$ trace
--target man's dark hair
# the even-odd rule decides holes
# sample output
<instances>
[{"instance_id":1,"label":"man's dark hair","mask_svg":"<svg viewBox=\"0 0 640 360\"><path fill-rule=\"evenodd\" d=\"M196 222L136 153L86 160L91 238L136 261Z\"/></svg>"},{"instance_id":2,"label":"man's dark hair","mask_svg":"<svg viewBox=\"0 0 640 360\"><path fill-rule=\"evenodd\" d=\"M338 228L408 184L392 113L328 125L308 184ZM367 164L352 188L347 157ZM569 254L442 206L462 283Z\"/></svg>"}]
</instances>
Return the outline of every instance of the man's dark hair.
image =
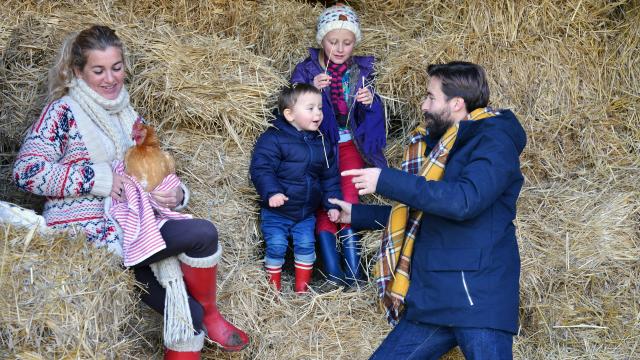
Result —
<instances>
[{"instance_id":1,"label":"man's dark hair","mask_svg":"<svg viewBox=\"0 0 640 360\"><path fill-rule=\"evenodd\" d=\"M310 84L302 83L294 83L282 89L278 98L278 109L280 114L283 114L285 109L291 109L295 104L299 96L303 94L310 93L321 95L321 91L314 86Z\"/></svg>"},{"instance_id":2,"label":"man's dark hair","mask_svg":"<svg viewBox=\"0 0 640 360\"><path fill-rule=\"evenodd\" d=\"M490 93L484 69L479 65L468 62L456 61L443 64L433 64L428 66L427 70L429 77L435 77L441 80L443 93L450 99L454 97L461 97L465 102L467 112L470 112L478 108L482 108L488 105Z\"/></svg>"}]
</instances>

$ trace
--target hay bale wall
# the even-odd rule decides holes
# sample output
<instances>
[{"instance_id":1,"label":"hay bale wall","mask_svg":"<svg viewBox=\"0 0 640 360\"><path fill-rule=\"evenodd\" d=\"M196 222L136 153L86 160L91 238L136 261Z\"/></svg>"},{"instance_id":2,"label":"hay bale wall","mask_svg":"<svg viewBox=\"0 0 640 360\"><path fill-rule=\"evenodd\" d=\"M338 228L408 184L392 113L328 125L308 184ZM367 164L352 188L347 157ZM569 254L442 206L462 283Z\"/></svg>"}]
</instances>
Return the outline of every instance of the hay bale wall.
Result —
<instances>
[{"instance_id":1,"label":"hay bale wall","mask_svg":"<svg viewBox=\"0 0 640 360\"><path fill-rule=\"evenodd\" d=\"M393 164L399 163L404 134L420 120L419 104L426 90L425 66L430 63L461 59L480 63L488 70L493 106L513 108L529 134L522 164L526 179L519 205L517 224L522 259L520 336L515 337L514 354L517 359L630 359L640 357L640 198L636 180L640 163L640 4L636 1L434 1L390 0L351 2L361 16L364 39L355 52L378 57L378 91L385 99L389 124L387 155ZM0 13L0 198L33 205L33 197L16 194L10 183L10 167L24 132L44 106L47 70L64 35L96 22L115 27L128 48L129 89L137 109L161 130L163 145L176 155L180 174L194 192L190 211L217 224L225 251L220 277L220 310L251 334L252 346L240 354L227 354L207 347L204 358L263 359L366 359L390 330L375 306L375 288L368 286L356 292L333 292L298 298L290 292L291 278L285 278L285 291L279 298L267 285L262 269L263 250L258 230L256 196L247 176L251 144L266 125L277 89L286 82L294 65L306 56L306 47L315 46L315 19L323 8L315 3L289 0L239 1L76 1L72 5L51 1L6 1ZM128 326L107 335L113 348L96 347L92 337L74 338L47 328L36 342L20 337L35 328L16 321L14 312L32 309L23 288L11 287L11 295L0 304L1 328L11 328L0 336L0 352L27 358L59 356L111 357L115 349L136 349L137 354L123 350L122 357L159 357L160 324L157 317L150 323ZM2 237L3 259L18 259L24 252L18 237L9 232ZM370 262L378 245L379 233L365 235L366 260ZM57 319L47 327L80 327L86 319L69 317L70 324ZM40 251L31 244L28 253L36 259ZM116 288L109 294L116 297L130 288ZM112 284L129 281L114 275ZM114 313L119 320L135 315ZM9 285L7 269L0 280ZM457 351L447 358L462 358Z\"/></svg>"},{"instance_id":2,"label":"hay bale wall","mask_svg":"<svg viewBox=\"0 0 640 360\"><path fill-rule=\"evenodd\" d=\"M141 323L139 315L138 297L134 293L134 280L132 275L119 266L120 260L104 250L97 250L81 236L77 237L70 235L45 236L22 229L0 226L0 286L3 290L3 295L0 299L0 341L2 345L1 358L43 359L62 358L119 358L132 357L141 352L148 352L143 334L146 325Z\"/></svg>"}]
</instances>

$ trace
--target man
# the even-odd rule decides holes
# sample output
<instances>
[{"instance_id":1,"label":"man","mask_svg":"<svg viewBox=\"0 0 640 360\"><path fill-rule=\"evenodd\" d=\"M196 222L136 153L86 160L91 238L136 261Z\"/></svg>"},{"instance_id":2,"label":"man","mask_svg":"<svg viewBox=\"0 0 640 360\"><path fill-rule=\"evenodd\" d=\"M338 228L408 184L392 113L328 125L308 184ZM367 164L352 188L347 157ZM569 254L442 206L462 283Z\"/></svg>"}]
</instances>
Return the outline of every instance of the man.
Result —
<instances>
[{"instance_id":1,"label":"man","mask_svg":"<svg viewBox=\"0 0 640 360\"><path fill-rule=\"evenodd\" d=\"M518 158L527 142L525 132L512 112L508 110L494 111L488 108L489 90L484 70L478 65L463 61L428 66L429 82L427 96L422 105L428 132L417 132L403 162L404 170L371 168L345 171L342 176L354 176L353 181L361 195L377 193L397 202L394 207L374 205L354 205L338 200L331 200L342 208L340 220L358 229L386 229L378 265L377 283L381 284L385 304L392 319L399 306L404 307L398 323L374 353L371 359L437 359L458 344L465 356L471 359L512 359L512 335L517 332L520 260L513 222L516 215L516 203L523 181ZM404 274L407 289L403 289L402 280Z\"/></svg>"}]
</instances>

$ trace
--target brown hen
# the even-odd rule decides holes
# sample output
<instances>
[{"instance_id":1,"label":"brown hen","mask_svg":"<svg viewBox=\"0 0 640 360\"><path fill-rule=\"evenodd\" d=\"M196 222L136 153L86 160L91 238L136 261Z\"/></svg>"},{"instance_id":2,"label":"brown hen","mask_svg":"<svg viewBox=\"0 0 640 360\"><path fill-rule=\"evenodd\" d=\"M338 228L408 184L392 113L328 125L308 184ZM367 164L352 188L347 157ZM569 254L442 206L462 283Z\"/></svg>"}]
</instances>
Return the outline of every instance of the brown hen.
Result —
<instances>
[{"instance_id":1,"label":"brown hen","mask_svg":"<svg viewBox=\"0 0 640 360\"><path fill-rule=\"evenodd\" d=\"M168 175L175 172L175 162L172 156L161 149L154 128L137 120L133 126L132 135L135 145L127 151L124 158L125 173L134 177L148 193L156 188L162 181Z\"/></svg>"}]
</instances>

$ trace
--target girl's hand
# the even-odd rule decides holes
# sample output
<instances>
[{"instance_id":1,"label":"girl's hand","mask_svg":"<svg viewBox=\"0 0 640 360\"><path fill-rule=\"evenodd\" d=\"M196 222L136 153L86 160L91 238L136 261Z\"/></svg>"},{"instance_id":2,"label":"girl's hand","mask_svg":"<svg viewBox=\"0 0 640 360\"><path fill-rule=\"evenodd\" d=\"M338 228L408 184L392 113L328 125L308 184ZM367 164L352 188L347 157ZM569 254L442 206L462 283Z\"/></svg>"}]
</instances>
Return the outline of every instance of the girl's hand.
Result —
<instances>
[{"instance_id":1,"label":"girl's hand","mask_svg":"<svg viewBox=\"0 0 640 360\"><path fill-rule=\"evenodd\" d=\"M330 85L331 77L328 75L324 73L319 73L321 74L316 75L313 80L313 84L316 88L320 90Z\"/></svg>"},{"instance_id":2,"label":"girl's hand","mask_svg":"<svg viewBox=\"0 0 640 360\"><path fill-rule=\"evenodd\" d=\"M134 186L133 182L128 178L122 175L116 174L118 173L113 172L112 179L112 187L110 195L111 197L120 202L126 202L126 195L124 190L125 184L129 185Z\"/></svg>"},{"instance_id":3,"label":"girl's hand","mask_svg":"<svg viewBox=\"0 0 640 360\"><path fill-rule=\"evenodd\" d=\"M184 198L184 194L182 188L178 186L174 188L166 191L152 191L150 194L159 205L167 208L172 209L176 207L181 204Z\"/></svg>"},{"instance_id":4,"label":"girl's hand","mask_svg":"<svg viewBox=\"0 0 640 360\"><path fill-rule=\"evenodd\" d=\"M289 198L283 194L282 193L278 193L273 195L269 198L269 206L273 208L282 206Z\"/></svg>"},{"instance_id":5,"label":"girl's hand","mask_svg":"<svg viewBox=\"0 0 640 360\"><path fill-rule=\"evenodd\" d=\"M370 88L364 87L366 88L360 88L357 93L356 96L356 101L357 101L365 105L370 105L373 101L374 98L373 95L369 89Z\"/></svg>"}]
</instances>

